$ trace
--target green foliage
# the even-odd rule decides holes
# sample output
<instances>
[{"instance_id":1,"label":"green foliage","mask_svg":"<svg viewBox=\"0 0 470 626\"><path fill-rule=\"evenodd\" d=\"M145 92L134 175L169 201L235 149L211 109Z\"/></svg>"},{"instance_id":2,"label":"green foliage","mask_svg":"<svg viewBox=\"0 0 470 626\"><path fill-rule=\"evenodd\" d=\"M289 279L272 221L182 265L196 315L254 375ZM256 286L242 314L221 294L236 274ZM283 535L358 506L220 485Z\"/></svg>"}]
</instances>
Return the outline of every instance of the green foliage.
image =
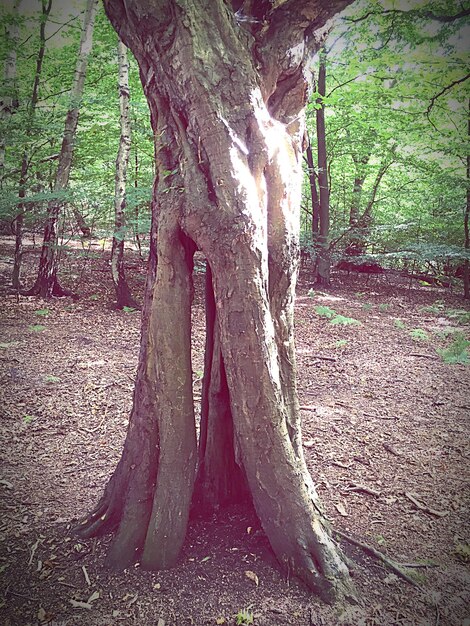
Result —
<instances>
[{"instance_id":1,"label":"green foliage","mask_svg":"<svg viewBox=\"0 0 470 626\"><path fill-rule=\"evenodd\" d=\"M379 310L382 312L386 312L390 306L390 304L388 303L383 303L379 304Z\"/></svg>"},{"instance_id":2,"label":"green foliage","mask_svg":"<svg viewBox=\"0 0 470 626\"><path fill-rule=\"evenodd\" d=\"M338 325L358 325L362 324L356 319L337 314L334 310L326 306L319 305L315 307L315 311L319 316L328 318L331 324Z\"/></svg>"},{"instance_id":3,"label":"green foliage","mask_svg":"<svg viewBox=\"0 0 470 626\"><path fill-rule=\"evenodd\" d=\"M360 321L350 317L346 317L341 315L337 315L332 319L331 318L330 323L334 325L361 325Z\"/></svg>"},{"instance_id":4,"label":"green foliage","mask_svg":"<svg viewBox=\"0 0 470 626\"><path fill-rule=\"evenodd\" d=\"M405 323L401 320L399 319L395 319L394 322L395 327L396 327L401 330L405 330L406 328L406 327Z\"/></svg>"},{"instance_id":5,"label":"green foliage","mask_svg":"<svg viewBox=\"0 0 470 626\"><path fill-rule=\"evenodd\" d=\"M40 317L46 317L49 315L50 311L49 309L45 308L41 309L39 309L34 311L34 314Z\"/></svg>"},{"instance_id":6,"label":"green foliage","mask_svg":"<svg viewBox=\"0 0 470 626\"><path fill-rule=\"evenodd\" d=\"M28 330L30 330L32 332L38 333L43 331L47 328L45 326L38 324L34 324L36 325L30 325L28 326Z\"/></svg>"},{"instance_id":7,"label":"green foliage","mask_svg":"<svg viewBox=\"0 0 470 626\"><path fill-rule=\"evenodd\" d=\"M34 416L27 414L23 416L23 422L27 425L28 425L34 420Z\"/></svg>"},{"instance_id":8,"label":"green foliage","mask_svg":"<svg viewBox=\"0 0 470 626\"><path fill-rule=\"evenodd\" d=\"M349 343L348 340L344 339L339 339L341 340L337 340L334 345L335 345L336 348L340 348L344 347Z\"/></svg>"},{"instance_id":9,"label":"green foliage","mask_svg":"<svg viewBox=\"0 0 470 626\"><path fill-rule=\"evenodd\" d=\"M248 608L244 608L237 613L235 617L235 623L239 626L249 626L254 624L254 616L252 612Z\"/></svg>"},{"instance_id":10,"label":"green foliage","mask_svg":"<svg viewBox=\"0 0 470 626\"><path fill-rule=\"evenodd\" d=\"M318 305L314 309L317 314L322 317L330 318L330 319L336 316L336 312L332 309L326 306Z\"/></svg>"},{"instance_id":11,"label":"green foliage","mask_svg":"<svg viewBox=\"0 0 470 626\"><path fill-rule=\"evenodd\" d=\"M127 306L123 306L122 308L123 312L128 313L133 313L139 311L135 308Z\"/></svg>"},{"instance_id":12,"label":"green foliage","mask_svg":"<svg viewBox=\"0 0 470 626\"><path fill-rule=\"evenodd\" d=\"M438 354L439 354L444 362L450 364L467 364L470 362L469 357L469 351L470 341L468 341L464 333L460 332L454 334L452 342L447 348L441 349L437 349Z\"/></svg>"},{"instance_id":13,"label":"green foliage","mask_svg":"<svg viewBox=\"0 0 470 626\"><path fill-rule=\"evenodd\" d=\"M362 309L366 311L368 311L372 310L373 306L371 303L365 303L362 305Z\"/></svg>"},{"instance_id":14,"label":"green foliage","mask_svg":"<svg viewBox=\"0 0 470 626\"><path fill-rule=\"evenodd\" d=\"M431 20L425 10L451 16L461 10L457 0L432 1L414 7L412 3L384 11L384 4L375 0L358 0L347 8L326 42L327 97L323 99L326 109L328 168L330 176L330 235L333 257L341 257L352 236L384 267L403 269L443 276L446 269L456 268L469 254L463 247L463 207L466 203L467 175L465 166L468 108L468 51L465 45L465 19L445 21ZM311 197L307 174L304 192L302 225L305 240L311 239ZM307 124L312 143L316 141L315 111L317 106L313 93L308 110ZM350 231L354 208L358 218L367 218Z\"/></svg>"},{"instance_id":15,"label":"green foliage","mask_svg":"<svg viewBox=\"0 0 470 626\"><path fill-rule=\"evenodd\" d=\"M410 330L410 334L413 339L419 341L426 341L430 338L429 337L428 333L424 330L420 328L415 328Z\"/></svg>"},{"instance_id":16,"label":"green foliage","mask_svg":"<svg viewBox=\"0 0 470 626\"><path fill-rule=\"evenodd\" d=\"M62 382L62 379L59 377L53 375L49 375L45 377L45 381L47 384L51 384L58 383Z\"/></svg>"}]
</instances>

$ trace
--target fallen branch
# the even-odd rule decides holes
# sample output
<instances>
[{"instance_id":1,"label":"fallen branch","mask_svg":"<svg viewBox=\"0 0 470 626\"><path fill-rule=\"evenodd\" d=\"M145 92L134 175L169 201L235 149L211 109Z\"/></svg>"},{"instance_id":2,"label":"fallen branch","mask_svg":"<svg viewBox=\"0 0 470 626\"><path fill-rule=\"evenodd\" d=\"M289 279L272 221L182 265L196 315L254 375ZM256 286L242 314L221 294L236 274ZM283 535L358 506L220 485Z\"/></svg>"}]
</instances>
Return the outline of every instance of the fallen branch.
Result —
<instances>
[{"instance_id":1,"label":"fallen branch","mask_svg":"<svg viewBox=\"0 0 470 626\"><path fill-rule=\"evenodd\" d=\"M343 491L350 492L364 492L374 496L379 497L381 494L381 492L369 487L360 484L352 483L349 487L345 487Z\"/></svg>"},{"instance_id":2,"label":"fallen branch","mask_svg":"<svg viewBox=\"0 0 470 626\"><path fill-rule=\"evenodd\" d=\"M338 361L336 357L326 356L315 354L316 355L311 355L312 358L328 361L334 362Z\"/></svg>"},{"instance_id":3,"label":"fallen branch","mask_svg":"<svg viewBox=\"0 0 470 626\"><path fill-rule=\"evenodd\" d=\"M428 358L434 360L436 359L436 356L432 354L420 353L410 353L409 357L410 356L413 357Z\"/></svg>"},{"instance_id":4,"label":"fallen branch","mask_svg":"<svg viewBox=\"0 0 470 626\"><path fill-rule=\"evenodd\" d=\"M450 513L447 511L438 511L427 506L422 503L418 500L409 492L405 492L404 495L420 510L427 513L437 517L443 517L448 515Z\"/></svg>"},{"instance_id":5,"label":"fallen branch","mask_svg":"<svg viewBox=\"0 0 470 626\"><path fill-rule=\"evenodd\" d=\"M417 588L422 590L422 587L410 576L403 571L399 563L389 558L384 554L371 546L370 545L358 540L343 532L333 528L333 533L345 540L358 547L359 547L382 562L398 576Z\"/></svg>"}]
</instances>

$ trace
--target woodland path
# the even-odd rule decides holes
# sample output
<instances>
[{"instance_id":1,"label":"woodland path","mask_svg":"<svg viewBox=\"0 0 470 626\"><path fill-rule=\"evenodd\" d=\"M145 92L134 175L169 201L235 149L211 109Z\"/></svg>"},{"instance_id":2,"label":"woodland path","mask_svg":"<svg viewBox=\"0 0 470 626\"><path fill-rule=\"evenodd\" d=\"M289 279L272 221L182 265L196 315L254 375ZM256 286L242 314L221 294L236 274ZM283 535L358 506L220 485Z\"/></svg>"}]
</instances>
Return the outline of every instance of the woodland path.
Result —
<instances>
[{"instance_id":1,"label":"woodland path","mask_svg":"<svg viewBox=\"0 0 470 626\"><path fill-rule=\"evenodd\" d=\"M470 616L469 456L470 426L469 365L445 363L436 350L448 347L458 332L470 339L470 314L461 297L443 290L381 277L337 276L329 292L310 292L307 269L302 271L296 304L296 335L305 456L333 526L403 563L422 564L413 570L421 589L411 586L361 550L341 541L355 565L353 572L363 603L342 615L310 595L300 584L282 577L263 534L250 512L228 510L210 519L194 518L177 568L152 574L137 567L119 574L106 571L102 565L109 538L79 542L69 534L70 525L94 505L118 459L125 435L138 353L140 313L113 311L108 252L96 251L89 257L72 251L63 262L64 284L82 294L77 302L66 299L44 302L9 294L7 289L12 241L3 239L0 248L1 331L0 340L0 447L2 456L0 474L0 612L4 626L48 623L63 626L131 624L165 626L236 624L242 608L251 611L256 626L360 625L462 625ZM196 396L200 395L204 336L202 292L203 264L197 263L195 277L193 369ZM146 270L134 251L129 275L135 294L141 294ZM34 278L38 251L29 250L24 260L28 282Z\"/></svg>"}]
</instances>

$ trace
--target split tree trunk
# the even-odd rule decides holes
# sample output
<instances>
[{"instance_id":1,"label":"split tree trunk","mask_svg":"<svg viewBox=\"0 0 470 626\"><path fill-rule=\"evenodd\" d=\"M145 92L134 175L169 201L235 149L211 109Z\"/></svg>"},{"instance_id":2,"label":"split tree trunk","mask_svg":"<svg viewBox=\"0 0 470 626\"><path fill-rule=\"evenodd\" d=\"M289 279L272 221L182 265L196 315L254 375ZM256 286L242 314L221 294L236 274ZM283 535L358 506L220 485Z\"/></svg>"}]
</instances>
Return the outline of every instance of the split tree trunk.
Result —
<instances>
[{"instance_id":1,"label":"split tree trunk","mask_svg":"<svg viewBox=\"0 0 470 626\"><path fill-rule=\"evenodd\" d=\"M125 215L127 174L131 144L131 130L129 114L129 86L128 71L127 48L120 40L118 46L118 57L119 79L118 83L120 114L120 140L116 163L115 186L115 220L111 256L111 271L116 293L116 301L118 310L124 307L140 308L133 298L125 276L124 255L125 231Z\"/></svg>"},{"instance_id":2,"label":"split tree trunk","mask_svg":"<svg viewBox=\"0 0 470 626\"><path fill-rule=\"evenodd\" d=\"M98 0L88 0L82 30L79 51L70 98L70 106L66 116L64 132L53 191L57 194L65 191L68 186L80 109L80 102L84 87L88 57L91 51L95 15L98 7ZM58 279L58 235L59 221L63 204L58 198L49 203L37 278L32 288L23 295L38 295L46 299L56 296L74 295L61 286Z\"/></svg>"},{"instance_id":3,"label":"split tree trunk","mask_svg":"<svg viewBox=\"0 0 470 626\"><path fill-rule=\"evenodd\" d=\"M156 138L158 171L152 213L158 241L155 280L148 279L144 307L141 351L132 412L122 458L97 507L78 529L82 537L117 529L108 559L113 566L126 567L139 558L144 568L157 569L174 565L184 538L193 491L205 507L239 500L252 502L277 558L291 574L296 574L328 602L354 593L342 554L332 538L302 452L299 405L296 392L293 308L296 279L302 173L301 162L306 90L303 67L316 40L310 35L312 27L321 29L330 16L348 3L311 0L282 2L273 10L269 2L253 3L251 18L239 22L231 5L220 0L174 0L168 1L106 0L105 8L114 26L138 60ZM190 349L193 254L197 246L205 255L208 264L206 294L207 328L202 421L198 455L193 407Z\"/></svg>"}]
</instances>

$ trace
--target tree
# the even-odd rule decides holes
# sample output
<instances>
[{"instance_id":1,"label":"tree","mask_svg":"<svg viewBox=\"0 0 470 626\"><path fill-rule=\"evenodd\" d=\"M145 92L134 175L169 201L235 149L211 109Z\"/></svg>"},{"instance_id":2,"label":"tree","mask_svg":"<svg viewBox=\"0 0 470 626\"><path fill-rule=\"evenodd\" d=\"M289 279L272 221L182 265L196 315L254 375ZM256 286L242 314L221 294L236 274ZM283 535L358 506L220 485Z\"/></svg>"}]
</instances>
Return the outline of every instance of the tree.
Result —
<instances>
[{"instance_id":1,"label":"tree","mask_svg":"<svg viewBox=\"0 0 470 626\"><path fill-rule=\"evenodd\" d=\"M67 189L72 163L74 145L80 109L80 100L82 96L85 80L88 57L91 52L94 20L98 5L98 0L88 0L85 13L78 56L73 83L70 96L70 103L66 118L62 143L54 185L54 193L58 196ZM54 296L73 295L61 286L58 279L58 257L57 253L58 241L58 227L62 204L57 196L49 203L37 278L32 288L24 293L27 295L39 295L43 298L49 298Z\"/></svg>"},{"instance_id":2,"label":"tree","mask_svg":"<svg viewBox=\"0 0 470 626\"><path fill-rule=\"evenodd\" d=\"M131 144L131 129L129 115L129 86L127 50L124 44L119 40L118 49L119 83L118 82L120 110L120 142L116 162L115 191L115 228L112 245L111 260L111 272L116 292L117 308L126 307L139 308L132 296L125 275L124 258L126 190L127 174Z\"/></svg>"},{"instance_id":3,"label":"tree","mask_svg":"<svg viewBox=\"0 0 470 626\"><path fill-rule=\"evenodd\" d=\"M325 107L324 100L326 93L326 51L323 49L320 56L318 75L318 84L317 88L319 97L317 101L316 118L318 165L319 201L319 225L318 248L317 273L316 282L323 285L330 285L330 261L329 242L328 242L330 227L330 195L328 177L328 167L326 137L325 118Z\"/></svg>"},{"instance_id":4,"label":"tree","mask_svg":"<svg viewBox=\"0 0 470 626\"><path fill-rule=\"evenodd\" d=\"M330 17L345 7L348 1L294 0L256 2L107 0L104 7L119 35L137 59L157 141L158 173L153 201L153 237L158 236L158 252L153 244L143 312L142 342L130 422L122 456L100 502L79 528L82 537L116 530L107 562L114 567L127 567L138 558L144 568L157 569L174 565L184 539L193 491L200 507L240 499L251 500L277 557L290 572L298 575L325 600L331 601L354 593L343 556L332 537L302 453L299 405L296 392L293 311L297 258L307 60L318 47L322 30ZM206 256L206 348L200 448L198 453L193 403L190 346L193 254L198 247Z\"/></svg>"},{"instance_id":5,"label":"tree","mask_svg":"<svg viewBox=\"0 0 470 626\"><path fill-rule=\"evenodd\" d=\"M19 290L21 286L21 281L20 277L23 252L23 233L24 215L27 210L27 206L23 201L26 196L26 188L30 165L30 156L26 147L23 152L20 170L20 177L18 195L20 202L18 206L18 212L14 221L15 243L14 263L12 274L12 286L14 290ZM31 98L28 106L26 135L30 136L34 133L34 128L33 124L39 97L39 89L44 59L46 44L46 26L52 7L52 0L42 0L41 5L42 9L39 30L39 47L36 59L36 65ZM17 9L20 4L16 4Z\"/></svg>"},{"instance_id":6,"label":"tree","mask_svg":"<svg viewBox=\"0 0 470 626\"><path fill-rule=\"evenodd\" d=\"M3 125L14 112L18 105L18 101L16 81L17 69L17 49L19 38L19 26L18 22L19 16L19 8L20 0L14 0L10 9L9 22L6 29L6 43L7 53L4 65L4 77L3 88L5 91L0 98L0 120ZM5 138L3 134L0 137L0 188L2 185L4 176L5 160Z\"/></svg>"}]
</instances>

